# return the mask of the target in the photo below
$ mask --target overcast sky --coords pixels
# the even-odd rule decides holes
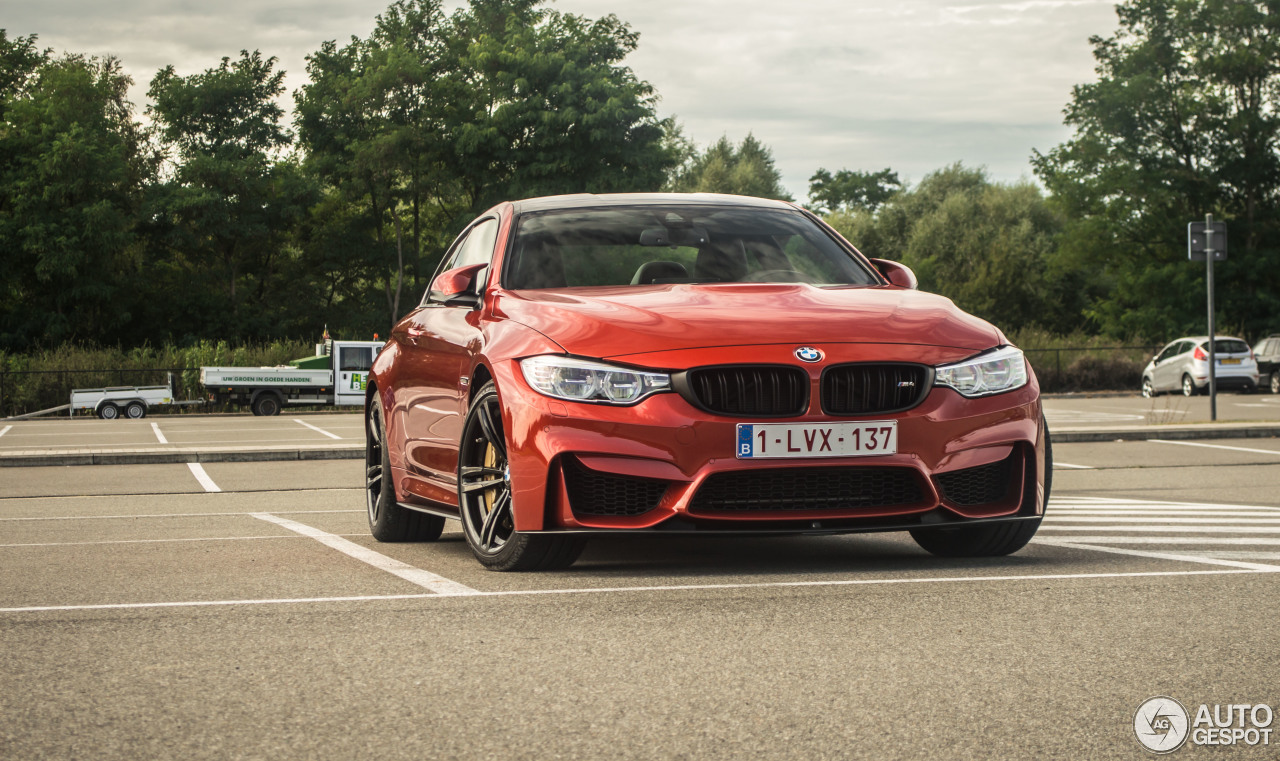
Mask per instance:
[[[1071,134],[1060,122],[1072,85],[1094,78],[1089,35],[1112,35],[1117,25],[1113,0],[556,0],[550,7],[595,18],[612,12],[640,33],[640,49],[627,61],[639,77],[652,83],[661,97],[660,116],[677,116],[689,137],[702,147],[726,135],[736,142],[750,132],[771,148],[788,189],[801,201],[815,169],[895,170],[910,182],[955,161],[987,168],[994,179],[1008,182],[1031,176],[1029,158],[1034,148],[1045,152]],[[32,34],[55,51],[117,56],[136,81],[132,96],[141,114],[149,81],[161,67],[173,63],[180,74],[196,73],[245,48],[278,58],[290,93],[305,82],[305,58],[325,40],[367,36],[389,0],[45,0],[6,0],[0,23],[10,37]]]

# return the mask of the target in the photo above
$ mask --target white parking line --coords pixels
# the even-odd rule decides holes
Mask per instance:
[[[167,444],[169,443],[165,437],[160,430],[158,424],[152,421],[151,426],[160,444]]]
[[[1072,464],[1055,461],[1052,466],[1056,469],[1058,468],[1071,469],[1095,469],[1094,466]]]
[[[204,517],[215,517],[250,516],[251,513],[237,512],[172,513],[164,514],[136,514],[57,516],[14,517],[0,517],[0,522],[55,521],[100,520],[126,520]],[[297,514],[364,513],[364,510],[340,509],[331,509],[327,510],[294,510],[280,511],[286,514]],[[115,495],[119,496],[136,496],[134,495]]]
[[[333,439],[341,439],[342,437],[308,423],[300,419],[295,418],[294,421],[301,425],[318,432]]]
[[[480,597],[519,597],[524,596],[610,594],[637,592],[673,592],[759,588],[763,589],[908,584],[980,582],[1003,582],[1160,577],[1204,576],[1267,573],[1280,571],[1280,566],[1265,566],[1258,569],[1239,568],[1206,570],[1021,575],[868,579],[718,584],[521,590],[482,592],[473,590],[465,595],[430,594],[381,595],[330,597],[134,603],[0,608],[0,613],[48,612],[60,611],[138,609],[220,606],[293,604],[422,599],[427,600],[457,596]],[[1178,560],[1187,559],[1179,555]]]
[[[1,429],[0,430],[0,436],[2,436],[14,427],[12,425],[8,425]]]
[[[1195,442],[1150,439],[1151,443],[1169,444],[1235,451],[1253,453],[1267,454],[1275,456],[1280,456],[1280,451],[1223,445],[1207,444]]]
[[[300,523],[265,513],[251,513],[252,516],[314,539],[349,556],[441,595],[456,596],[479,594],[475,590],[431,572],[418,568],[381,554],[343,538]]]
[[[188,463],[189,469],[206,492],[221,492],[221,490],[213,480],[209,476],[201,464],[195,463]]]
[[[1079,549],[1147,558],[1193,562],[1226,566],[1257,571],[1280,572],[1280,565],[1253,563],[1206,557],[1190,554],[1154,552],[1080,543],[1068,540],[1046,539],[1036,539],[1035,543],[1069,549]]]

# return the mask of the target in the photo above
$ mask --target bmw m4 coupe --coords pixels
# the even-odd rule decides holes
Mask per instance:
[[[698,194],[565,195],[500,204],[473,221],[451,246],[421,304],[394,327],[369,376],[366,415],[367,510],[373,536],[382,541],[429,541],[440,537],[446,519],[456,519],[479,563],[492,570],[553,569],[572,565],[591,536],[602,533],[801,534],[906,531],[927,551],[942,556],[1004,555],[1022,548],[1037,531],[1050,493],[1052,457],[1036,379],[1024,356],[998,329],[940,297],[918,291],[912,271],[895,262],[867,258],[815,215],[793,204],[741,197]]]

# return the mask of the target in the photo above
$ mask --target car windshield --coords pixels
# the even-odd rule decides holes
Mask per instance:
[[[751,282],[758,283],[801,282],[820,286],[875,285],[880,281],[818,226],[798,211],[752,207],[703,207],[672,205],[578,209],[535,213],[521,217],[505,269],[504,282],[511,289],[530,289],[695,283]]]
[[[1244,341],[1232,339],[1216,339],[1214,349],[1215,354],[1235,354],[1248,353],[1249,349],[1247,345]],[[1200,344],[1206,351],[1208,348],[1208,340]]]

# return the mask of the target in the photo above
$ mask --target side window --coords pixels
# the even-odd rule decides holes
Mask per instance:
[[[1182,342],[1175,342],[1164,349],[1157,357],[1158,361],[1164,361],[1174,356],[1179,353]]]
[[[498,229],[498,222],[494,219],[488,219],[474,226],[467,234],[465,239],[460,242],[441,271],[445,271],[474,264],[488,263],[491,259]]]

